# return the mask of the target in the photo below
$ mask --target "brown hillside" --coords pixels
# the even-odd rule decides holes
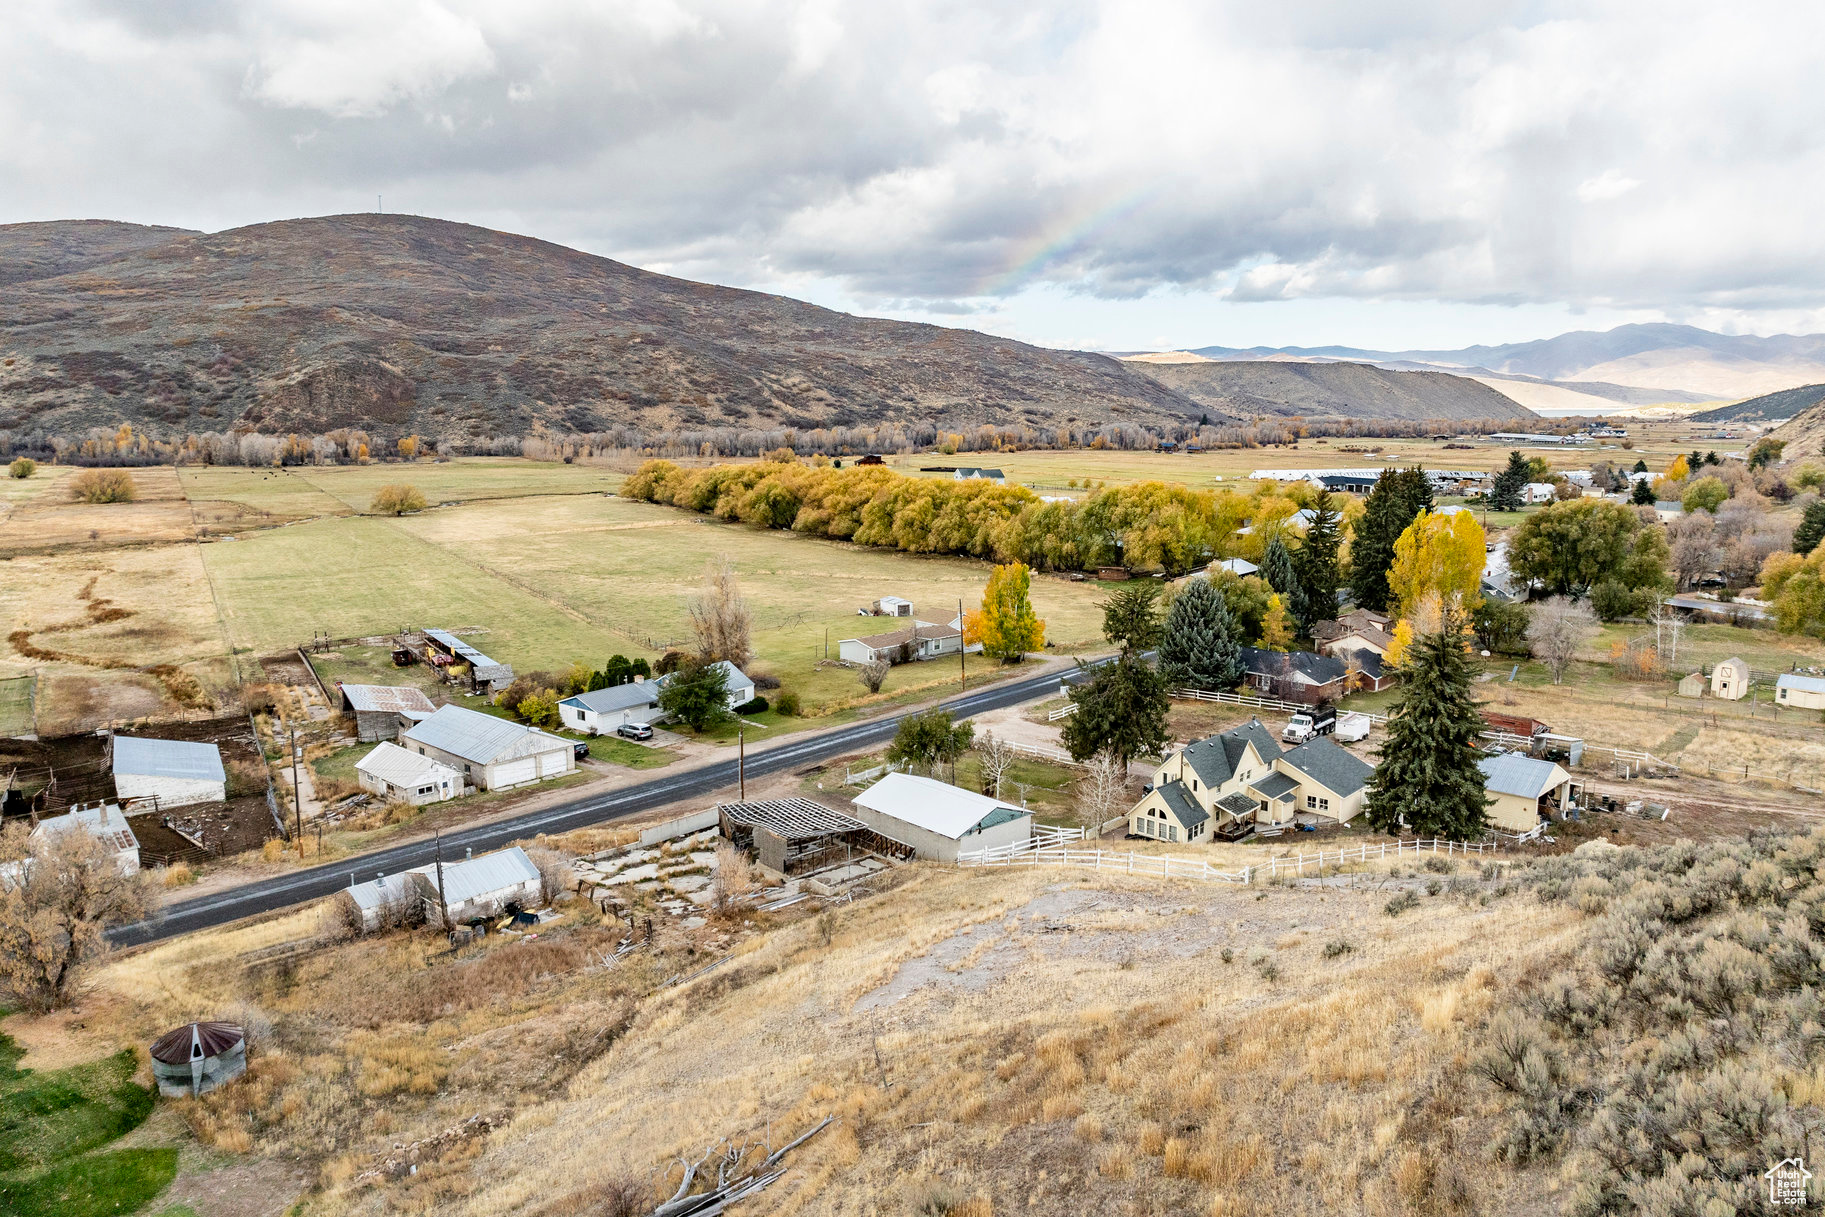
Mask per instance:
[[[1788,460],[1825,454],[1825,401],[1820,401],[1805,408],[1767,434],[1771,438],[1787,441],[1782,457]]]
[[[860,425],[879,422],[1083,424],[1180,421],[1199,407],[1140,372],[1101,355],[1048,350],[971,331],[851,316],[785,298],[672,278],[537,240],[446,221],[399,215],[358,214],[270,223],[208,235],[87,222],[0,227],[0,256],[11,276],[0,284],[0,428],[73,431],[125,421],[161,430],[321,431],[343,426],[444,435],[523,435],[540,426],[561,432],[640,427]]]
[[[1468,377],[1435,372],[1395,371],[1358,363],[1266,361],[1248,362],[1148,363],[1147,374],[1211,410],[1243,415],[1412,419],[1533,418],[1533,414],[1501,392]]]

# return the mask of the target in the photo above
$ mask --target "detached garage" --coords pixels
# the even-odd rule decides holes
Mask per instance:
[[[575,761],[572,742],[542,731],[458,706],[446,704],[428,718],[401,733],[398,744],[405,749],[451,767],[480,790],[497,790],[535,783],[574,771]]]
[[[117,736],[112,739],[112,772],[119,801],[131,814],[182,805],[225,800],[226,779],[219,749],[216,744]]]
[[[919,858],[955,863],[959,853],[975,852],[1028,841],[1032,833],[1032,815],[1025,809],[930,778],[893,771],[851,801],[855,818],[882,836],[911,848]]]

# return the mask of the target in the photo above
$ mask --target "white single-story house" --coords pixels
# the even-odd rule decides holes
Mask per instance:
[[[395,739],[400,728],[429,717],[437,708],[421,689],[411,686],[393,686],[338,684],[341,711],[355,717],[357,739],[363,743]]]
[[[88,833],[113,857],[121,875],[132,875],[141,869],[138,841],[120,807],[112,802],[91,807],[76,807],[64,815],[42,819],[29,835],[30,840],[49,840],[72,832],[81,831]]]
[[[1729,700],[1740,700],[1748,695],[1752,681],[1751,670],[1744,659],[1733,656],[1721,662],[1714,667],[1711,677],[1711,690],[1714,696]]]
[[[463,775],[451,766],[390,742],[382,742],[356,763],[358,782],[363,789],[380,796],[418,806],[455,798],[462,794],[465,786]]]
[[[656,681],[637,680],[633,682],[573,695],[559,702],[560,719],[564,726],[573,730],[601,734],[611,733],[620,725],[636,722],[650,723],[657,715],[658,696],[661,685]]]
[[[755,682],[735,665],[725,660],[719,660],[709,666],[722,671],[725,679],[727,707],[732,710],[754,699],[756,692]],[[670,676],[661,676],[656,683],[662,687]]]
[[[480,790],[497,790],[533,783],[574,771],[575,762],[572,742],[542,731],[455,705],[445,705],[427,719],[400,733],[399,746],[455,769]]]
[[[1776,685],[1776,702],[1781,705],[1812,709],[1825,709],[1825,677],[1788,673],[1779,676]]]
[[[1515,753],[1507,753],[1484,758],[1478,762],[1484,776],[1486,792],[1493,798],[1486,813],[1492,825],[1505,831],[1519,833],[1529,831],[1553,810],[1562,813],[1574,805],[1580,789],[1567,771],[1555,763]]]
[[[115,735],[112,741],[112,769],[117,795],[124,804],[148,804],[135,810],[151,810],[226,799],[226,776],[217,744],[131,737]]]
[[[1149,791],[1129,815],[1129,832],[1134,835],[1173,842],[1240,838],[1260,827],[1288,825],[1293,822],[1346,822],[1360,812],[1365,798],[1366,782],[1374,768],[1325,735],[1285,751],[1258,718],[1244,725],[1192,743],[1168,756],[1157,770]]]
[[[426,920],[435,923],[440,895],[452,925],[500,916],[509,906],[534,907],[542,901],[540,872],[521,847],[516,846],[479,857],[430,864],[343,889],[342,896],[355,907],[364,929],[372,930],[388,922],[410,902],[423,902]]]
[[[1005,476],[1002,470],[998,468],[985,468],[963,467],[955,470],[953,476],[957,480],[986,480],[999,484],[1005,484]]]
[[[892,663],[900,662],[903,650],[912,662],[957,654],[963,645],[963,632],[954,625],[945,625],[916,621],[909,625],[886,633],[842,640],[839,644],[839,657],[846,662],[868,663],[880,658]]]
[[[1213,569],[1220,569],[1229,571],[1239,576],[1244,577],[1255,575],[1259,570],[1259,565],[1242,558],[1229,558],[1213,564]]]
[[[917,857],[954,863],[960,853],[976,852],[1024,842],[1031,838],[1032,815],[1025,809],[930,778],[892,771],[852,800],[853,816],[876,832],[913,849]]]
[[[1528,504],[1552,503],[1555,497],[1555,487],[1551,482],[1526,483],[1522,489],[1521,496],[1522,502]]]

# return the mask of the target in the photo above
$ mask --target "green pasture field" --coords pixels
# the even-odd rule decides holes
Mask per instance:
[[[441,462],[426,461],[355,466],[304,467],[294,472],[324,493],[358,512],[368,512],[375,493],[385,485],[404,484],[418,488],[431,506],[444,502],[610,492],[617,489],[624,475],[600,466],[504,458],[464,458]]]
[[[187,466],[179,471],[186,495],[200,509],[206,504],[222,503],[239,507],[246,526],[257,526],[290,520],[350,514],[353,508],[319,488],[305,473],[291,469],[255,469],[213,466]]]

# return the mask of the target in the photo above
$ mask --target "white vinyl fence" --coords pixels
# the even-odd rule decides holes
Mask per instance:
[[[1021,866],[1069,866],[1162,878],[1186,878],[1242,884],[1286,874],[1303,877],[1309,867],[1315,876],[1323,876],[1326,868],[1426,853],[1483,857],[1497,854],[1503,847],[1500,841],[1466,843],[1435,839],[1369,844],[1333,851],[1326,850],[1275,857],[1237,871],[1223,871],[1202,860],[1097,849],[1074,849],[1066,844],[1021,843],[959,855],[958,865],[968,867]],[[1532,839],[1532,833],[1515,840]]]
[[[1312,710],[1311,706],[1281,699],[1251,694],[1232,692],[1214,692],[1192,689],[1177,689],[1170,692],[1171,698],[1237,705],[1292,714]],[[1357,711],[1376,725],[1386,725],[1387,716]]]

